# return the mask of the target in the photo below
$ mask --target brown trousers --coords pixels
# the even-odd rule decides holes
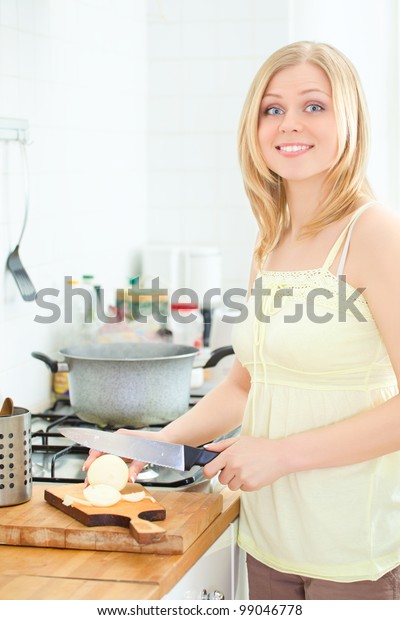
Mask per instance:
[[[392,570],[376,581],[371,580],[344,583],[312,578],[280,572],[269,567],[247,554],[247,564],[250,600],[400,600],[400,566]]]

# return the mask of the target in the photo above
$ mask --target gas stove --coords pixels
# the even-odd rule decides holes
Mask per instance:
[[[32,448],[32,481],[38,483],[68,483],[83,482],[86,474],[81,468],[87,457],[88,448],[72,442],[60,433],[63,426],[73,426],[91,428],[101,428],[94,424],[81,420],[76,414],[69,401],[59,400],[43,412],[31,414]],[[147,487],[156,487],[167,489],[185,490],[185,488],[200,485],[202,490],[211,482],[203,476],[202,467],[196,466],[186,472],[149,464],[143,470],[138,476],[137,481]],[[193,406],[200,397],[192,395],[189,406]],[[161,426],[147,426],[144,430],[159,430]],[[101,430],[112,431],[116,429],[102,426]]]

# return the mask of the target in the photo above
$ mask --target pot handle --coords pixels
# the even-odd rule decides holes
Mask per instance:
[[[219,362],[223,358],[234,354],[234,350],[232,346],[223,346],[218,348],[211,352],[210,358],[208,359],[206,363],[203,367],[203,369],[215,367]]]
[[[60,362],[52,359],[46,355],[42,353],[38,352],[32,352],[31,354],[34,358],[44,362],[48,367],[52,373],[63,372],[68,372],[69,370],[68,364],[65,362]]]

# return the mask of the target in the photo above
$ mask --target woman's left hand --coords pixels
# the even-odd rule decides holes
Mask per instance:
[[[243,436],[237,436],[207,445],[207,449],[221,453],[203,468],[204,475],[208,478],[213,478],[220,470],[219,483],[226,485],[233,491],[240,489],[244,491],[254,491],[271,484],[281,477],[289,473],[285,460],[281,440]]]

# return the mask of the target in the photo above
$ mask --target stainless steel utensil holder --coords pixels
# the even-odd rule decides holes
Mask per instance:
[[[0,417],[0,507],[19,504],[30,500],[32,495],[31,421],[30,410],[15,406],[13,416]]]

